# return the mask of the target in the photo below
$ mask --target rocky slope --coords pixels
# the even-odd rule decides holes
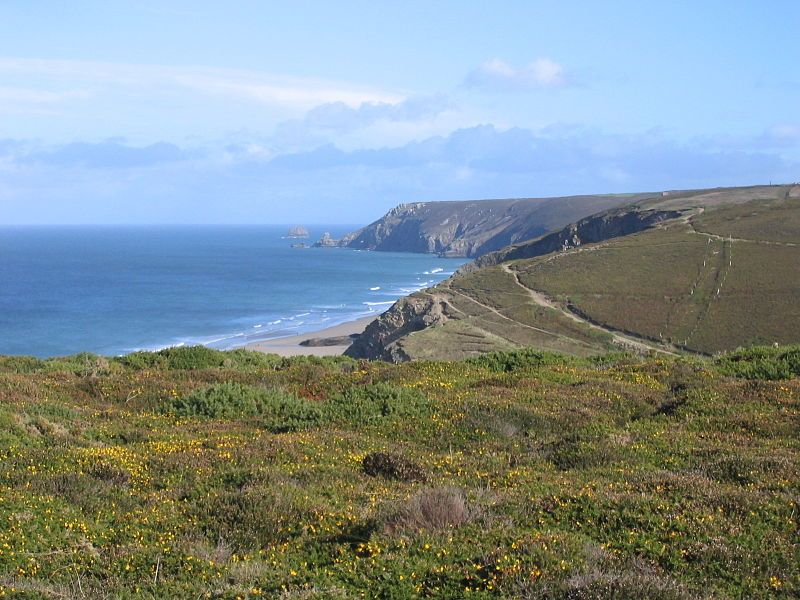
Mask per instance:
[[[396,342],[414,332],[445,322],[450,316],[449,304],[435,296],[427,295],[412,295],[402,299],[368,325],[363,334],[359,336],[347,350],[346,355],[359,358],[376,358],[392,362],[403,362],[411,358]]]
[[[400,205],[375,222],[338,240],[327,237],[317,242],[316,247],[344,246],[355,249],[431,253],[454,257],[476,257],[512,244],[540,236],[587,216],[610,208],[654,197],[654,193],[631,195],[607,195],[520,199],[438,202],[420,202]]]

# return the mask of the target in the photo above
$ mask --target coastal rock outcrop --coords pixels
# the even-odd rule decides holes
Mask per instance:
[[[365,330],[344,353],[353,358],[381,359],[391,362],[403,362],[409,359],[402,346],[401,339],[412,333],[447,321],[449,317],[446,304],[438,301],[435,296],[417,293],[398,300],[391,308],[369,324]]]

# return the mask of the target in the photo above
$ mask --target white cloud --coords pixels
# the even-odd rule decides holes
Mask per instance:
[[[453,105],[445,96],[414,96],[396,103],[380,102],[365,102],[353,108],[342,102],[324,103],[307,112],[302,119],[290,119],[278,124],[270,141],[277,150],[295,150],[319,146],[334,141],[338,143],[350,141],[360,145],[364,141],[361,134],[374,130],[385,144],[398,139],[405,141],[414,138],[418,131],[426,132],[437,117],[451,109]]]
[[[468,74],[465,80],[467,86],[503,91],[520,91],[543,88],[550,88],[561,87],[567,83],[565,71],[562,65],[546,57],[541,57],[525,66],[517,68],[498,58],[486,61]]]
[[[209,95],[225,96],[263,104],[287,106],[296,110],[308,110],[321,104],[339,102],[351,107],[357,107],[365,103],[397,103],[404,99],[404,95],[396,92],[348,83],[319,80],[281,77],[257,71],[186,66],[144,65],[90,61],[8,58],[0,58],[0,75],[26,80],[33,77],[39,81],[46,80],[48,90],[39,90],[40,94],[50,94],[53,99],[70,93],[63,85],[74,86],[77,81],[94,88],[115,87],[153,91],[178,88]]]

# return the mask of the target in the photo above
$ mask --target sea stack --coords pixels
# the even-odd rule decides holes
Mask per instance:
[[[309,234],[308,230],[304,227],[299,225],[290,228],[288,232],[288,237],[295,238],[308,238]]]
[[[320,240],[314,243],[314,247],[335,247],[339,246],[339,242],[333,238],[329,232],[324,232]]]

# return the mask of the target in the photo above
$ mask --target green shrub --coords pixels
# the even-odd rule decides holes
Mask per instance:
[[[281,357],[279,361],[281,369],[286,369],[297,366],[308,365],[317,365],[329,368],[341,366],[351,366],[358,363],[358,361],[346,356],[323,356],[299,355],[297,356]],[[276,355],[269,355],[274,357]]]
[[[244,349],[237,349],[224,352],[224,356],[223,365],[237,370],[262,369],[277,370],[282,364],[283,358],[274,354],[267,354],[260,352]]]
[[[127,367],[137,370],[141,370],[154,368],[162,366],[165,361],[163,355],[159,352],[138,351],[115,358],[114,360]]]
[[[219,418],[257,417],[262,425],[271,431],[280,432],[301,430],[318,424],[322,421],[323,413],[318,404],[281,391],[262,388],[230,382],[205,387],[171,402],[167,410],[177,415]]]
[[[526,368],[537,368],[542,366],[572,362],[570,358],[563,355],[537,350],[533,348],[525,348],[517,350],[492,352],[468,359],[464,362],[496,372],[510,372]]]
[[[175,347],[167,348],[156,352],[138,351],[120,357],[114,360],[128,367],[139,370],[157,368],[177,370],[193,370],[215,368],[224,366],[227,353],[202,346]]]
[[[0,372],[6,372],[19,374],[36,372],[44,369],[46,364],[43,360],[30,356],[0,356]]]
[[[223,366],[225,359],[225,354],[224,352],[198,345],[194,346],[167,348],[158,352],[160,356],[164,357],[167,368],[177,370],[189,370],[215,368]]]
[[[544,454],[559,470],[582,469],[605,466],[618,459],[620,442],[616,439],[612,429],[601,423],[593,423],[587,426],[578,428],[568,433],[557,441],[548,445],[544,449]]]
[[[242,371],[262,369],[275,370],[286,370],[294,367],[315,366],[326,368],[355,364],[354,360],[347,357],[283,357],[273,354],[267,354],[241,348],[233,350],[221,351],[198,345],[194,346],[167,348],[156,352],[142,351],[135,352],[113,359],[117,362],[127,367],[138,370],[161,368],[175,370],[194,370],[216,368],[229,368]]]
[[[800,375],[800,345],[778,347],[770,346],[760,346],[736,350],[722,355],[716,361],[717,366],[726,375],[748,379],[775,380],[792,378]]]
[[[229,543],[235,551],[253,551],[286,541],[303,534],[302,523],[311,522],[315,515],[313,498],[309,498],[307,490],[284,484],[249,485],[241,489],[218,491],[198,501],[194,507],[193,516],[213,543]]]
[[[423,416],[430,413],[430,404],[427,398],[418,390],[385,383],[377,383],[352,387],[342,393],[335,396],[327,403],[327,409],[332,420],[343,420],[357,424],[364,424],[373,423],[388,417],[404,417],[411,418]]]
[[[52,372],[61,371],[67,371],[82,377],[96,377],[109,375],[113,370],[107,358],[93,353],[85,352],[64,357],[51,358],[44,361],[47,370]]]

